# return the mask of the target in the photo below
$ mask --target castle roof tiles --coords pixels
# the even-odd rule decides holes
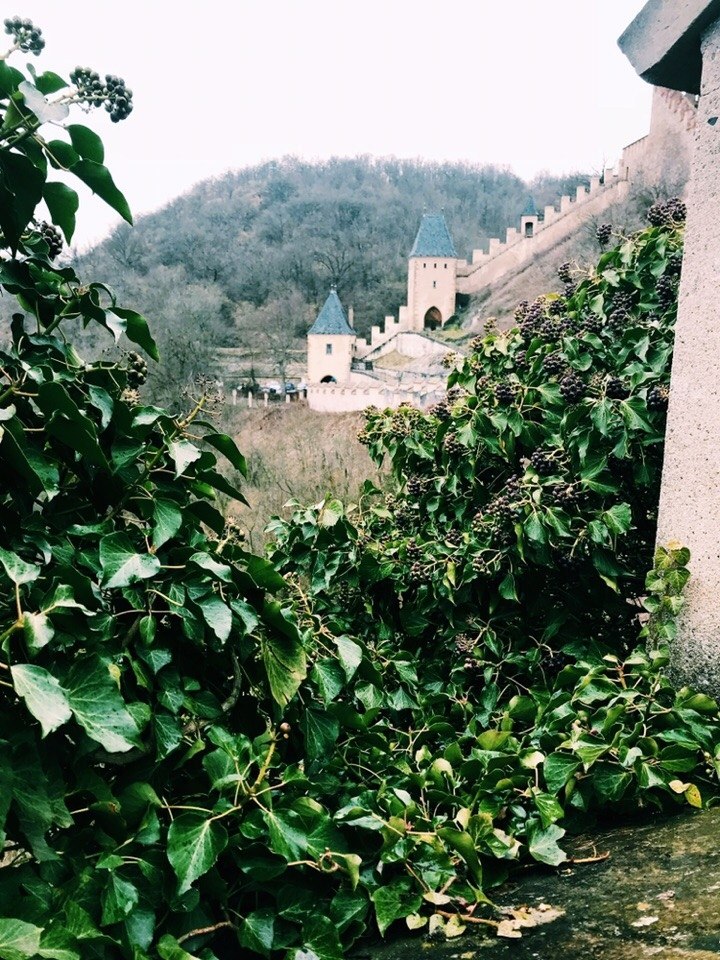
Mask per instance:
[[[355,336],[355,332],[348,322],[344,309],[335,289],[332,288],[312,327],[308,330],[308,335],[322,335],[326,336],[339,335],[346,335]]]
[[[420,257],[457,258],[457,254],[443,214],[436,215],[424,214],[410,255],[411,258]]]

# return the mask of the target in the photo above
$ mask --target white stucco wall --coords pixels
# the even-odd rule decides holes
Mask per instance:
[[[308,335],[307,372],[307,383],[320,383],[324,377],[333,376],[337,382],[343,382],[349,378],[355,340],[355,336],[345,335]],[[327,353],[330,346],[331,352]]]
[[[413,330],[423,330],[426,311],[435,306],[440,312],[442,325],[455,313],[455,301],[457,288],[456,279],[457,259],[413,257],[409,260],[408,277],[408,327]]]

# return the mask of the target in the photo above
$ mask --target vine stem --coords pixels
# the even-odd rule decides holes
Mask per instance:
[[[201,928],[196,928],[177,938],[177,943],[180,944],[194,937],[208,934],[216,931],[222,928],[234,928],[235,925],[230,921],[226,920],[213,925]]]

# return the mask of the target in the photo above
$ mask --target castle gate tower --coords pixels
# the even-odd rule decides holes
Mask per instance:
[[[445,220],[444,215],[426,215],[422,219],[410,256],[408,274],[408,328],[415,331],[431,330],[442,326],[455,314],[457,286],[457,254]]]

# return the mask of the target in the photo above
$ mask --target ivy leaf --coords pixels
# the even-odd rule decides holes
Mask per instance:
[[[93,161],[100,164],[104,163],[104,147],[101,138],[92,130],[84,125],[76,124],[68,124],[65,128],[69,134],[73,146],[80,157]]]
[[[62,231],[68,246],[71,242],[76,228],[76,215],[79,204],[79,199],[77,193],[65,184],[59,182],[51,181],[46,183],[43,188],[43,197],[50,213],[51,219]]]
[[[232,438],[224,434],[218,433],[212,433],[204,436],[203,440],[221,452],[230,463],[236,469],[245,477],[247,477],[247,466],[245,458],[240,452]]]
[[[50,642],[55,632],[45,612],[33,613],[24,612],[23,616],[23,632],[26,643],[30,652],[35,653]]]
[[[133,883],[119,875],[116,871],[111,871],[102,894],[102,917],[101,922],[103,926],[120,922],[127,918],[139,901],[139,893],[137,888]]]
[[[232,611],[218,596],[212,595],[195,601],[200,608],[206,623],[221,642],[225,642],[230,635],[232,627]]]
[[[378,927],[383,936],[390,925],[395,921],[406,917],[417,912],[422,904],[422,897],[409,879],[399,878],[375,890],[372,895]]]
[[[630,505],[626,503],[616,504],[608,510],[602,513],[602,519],[612,533],[619,534],[626,533],[630,528],[632,524],[632,515]]]
[[[11,667],[11,674],[16,693],[24,699],[28,710],[40,722],[43,737],[70,720],[72,715],[66,694],[56,677],[41,667],[28,664],[16,664]]]
[[[168,842],[167,855],[179,882],[178,894],[181,895],[190,889],[195,880],[212,868],[227,844],[228,838],[227,832],[220,822],[204,818],[197,814],[183,814],[173,821],[168,831]]]
[[[363,654],[362,648],[355,642],[346,636],[335,637],[335,645],[337,646],[339,659],[348,682],[352,679],[360,664],[362,662]]]
[[[240,945],[253,952],[270,958],[274,943],[275,911],[265,908],[254,911],[246,916],[241,925],[238,937]]]
[[[157,557],[147,553],[143,554],[136,552],[126,534],[122,533],[115,533],[104,537],[100,542],[99,554],[101,567],[103,572],[103,588],[108,589],[124,587],[136,582],[153,577],[160,569],[160,562]]]
[[[197,552],[190,557],[188,562],[193,563],[202,569],[206,570],[225,582],[231,582],[232,578],[232,572],[230,566],[219,562],[208,553],[201,552]]]
[[[184,949],[173,936],[166,934],[158,941],[157,950],[158,954],[162,960],[198,960],[197,956],[191,954]]]
[[[122,308],[116,306],[109,311],[125,322],[125,334],[129,340],[138,345],[157,363],[160,359],[158,348],[150,332],[149,326],[145,317],[133,310]]]
[[[175,474],[176,478],[182,476],[190,465],[201,457],[201,451],[191,442],[183,438],[172,442],[168,446],[170,455],[175,465]]]
[[[40,939],[44,928],[36,926],[18,919],[8,918],[0,918],[0,959],[5,960],[25,960],[36,957],[40,948]]]
[[[543,766],[543,772],[547,788],[549,792],[554,794],[559,792],[570,779],[580,766],[580,762],[573,756],[557,753],[553,753],[546,757]]]
[[[482,866],[478,857],[474,842],[469,833],[449,827],[442,827],[437,832],[438,837],[460,855],[468,867],[477,885],[482,886]]]
[[[155,499],[153,507],[153,519],[154,523],[152,537],[153,546],[158,549],[175,536],[182,525],[182,512],[176,504],[169,500]]]
[[[340,943],[336,927],[328,918],[314,914],[306,922],[303,929],[303,948],[310,951],[319,960],[343,960],[345,954]]]
[[[305,652],[299,640],[276,634],[274,636],[263,638],[260,643],[262,656],[272,695],[276,702],[282,706],[286,705],[294,696],[307,673],[306,657]]]
[[[103,164],[89,159],[80,158],[70,166],[71,172],[83,182],[96,194],[102,199],[124,219],[132,225],[133,221],[130,209],[124,196],[116,186],[109,170]]]
[[[137,725],[127,709],[115,681],[111,675],[109,664],[98,657],[92,656],[79,661],[72,668],[64,685],[69,705],[76,720],[83,728],[89,737],[99,743],[109,752],[125,752],[141,744]]]
[[[556,867],[567,859],[565,852],[558,847],[557,841],[565,835],[565,831],[553,824],[546,827],[537,822],[530,822],[527,829],[528,837],[528,848],[532,857],[540,862]]]
[[[7,575],[16,585],[21,585],[36,580],[40,572],[40,567],[36,565],[27,563],[15,554],[0,548],[0,562],[4,568]]]
[[[329,756],[331,749],[339,735],[339,723],[335,718],[317,710],[309,709],[305,712],[302,723],[305,738],[305,742],[308,758],[312,761],[319,759],[324,756]]]

